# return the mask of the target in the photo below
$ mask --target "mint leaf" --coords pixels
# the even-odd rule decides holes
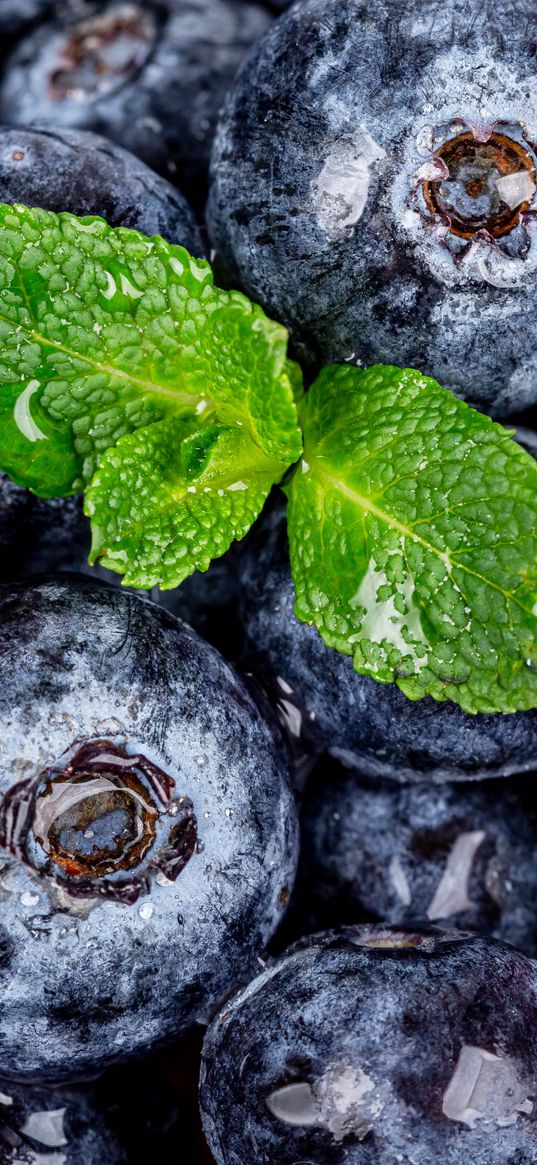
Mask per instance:
[[[301,446],[295,411],[296,367],[286,361],[287,332],[239,293],[215,289],[209,264],[195,260],[183,249],[156,237],[149,239],[132,230],[110,228],[103,220],[0,205],[0,466],[16,481],[47,497],[83,489],[90,482],[104,452],[128,434],[164,419],[188,415],[204,422],[242,426],[267,458],[286,467],[299,456]]]
[[[225,552],[234,538],[242,538],[260,511],[273,483],[281,476],[283,468],[265,455],[246,430],[217,424],[200,426],[199,422],[183,418],[162,421],[121,438],[116,447],[106,451],[86,497],[86,511],[92,520],[93,540],[91,560],[125,573],[124,584],[146,589],[158,584],[164,589],[178,586],[193,570],[206,570],[211,560]]]
[[[304,458],[288,485],[290,546],[298,617],[317,627],[326,643],[353,657],[355,669],[385,683],[395,681],[412,700],[429,694],[437,700],[452,699],[468,712],[512,712],[537,706],[537,464],[503,428],[464,404],[434,381],[414,371],[378,366],[362,371],[350,366],[327,367],[302,401],[300,411],[304,434]]]

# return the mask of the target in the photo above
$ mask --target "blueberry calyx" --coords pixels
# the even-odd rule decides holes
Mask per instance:
[[[33,830],[36,840],[52,861],[60,866],[71,876],[99,876],[133,868],[143,858],[155,839],[155,820],[158,810],[146,798],[144,787],[133,773],[118,774],[113,771],[93,776],[86,772],[67,772],[48,779],[36,800]]]
[[[536,169],[534,159],[522,143],[502,133],[493,132],[486,141],[478,140],[472,132],[463,132],[445,142],[436,150],[435,155],[442,167],[442,174],[430,179],[424,183],[425,201],[431,213],[440,215],[448,222],[450,231],[459,238],[470,239],[481,230],[494,238],[502,237],[518,226],[522,214],[529,209],[537,189]]]
[[[67,891],[75,897],[105,896],[128,904],[134,903],[142,892],[149,890],[149,874],[156,870],[173,882],[197,849],[197,824],[192,801],[186,796],[174,797],[175,781],[141,754],[129,755],[108,741],[100,740],[83,743],[67,762],[52,765],[35,780],[18,782],[5,797],[0,816],[0,846],[39,872],[61,881]],[[150,861],[144,861],[161,840],[161,844]],[[173,818],[173,826],[169,827],[168,817]],[[164,837],[161,822],[164,817]]]
[[[90,100],[105,93],[110,93],[132,79],[144,63],[153,45],[157,33],[154,17],[135,4],[125,4],[110,12],[98,14],[79,23],[62,45],[56,67],[49,75],[49,97],[51,101],[74,100]]]
[[[422,924],[397,926],[393,924],[371,924],[358,927],[341,927],[341,933],[349,937],[351,942],[355,945],[374,950],[381,950],[384,956],[389,956],[391,951],[397,957],[405,953],[440,956],[449,953],[454,944],[463,942],[472,936],[464,930],[454,930]]]

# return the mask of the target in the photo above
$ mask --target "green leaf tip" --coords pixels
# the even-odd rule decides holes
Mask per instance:
[[[215,288],[211,266],[157,236],[148,238],[132,230],[111,228],[104,220],[1,204],[0,209],[0,465],[15,481],[46,497],[90,489],[86,507],[94,522],[93,553],[129,579],[146,577],[171,587],[192,568],[188,561],[206,561],[204,521],[198,513],[199,548],[195,549],[192,522],[185,515],[195,507],[182,496],[183,477],[203,473],[204,458],[215,461],[210,432],[216,425],[219,458],[226,447],[235,459],[244,455],[250,506],[232,506],[236,519],[227,523],[227,536],[216,539],[221,554],[231,539],[245,532],[246,512],[253,521],[256,502],[299,456],[302,447],[295,402],[300,396],[298,367],[287,360],[287,332],[241,294]],[[154,467],[143,463],[143,452],[155,451],[153,426],[158,431],[178,476],[175,484],[159,456],[162,478],[156,481]],[[186,538],[190,551],[175,574],[171,569],[164,532],[171,543]],[[154,552],[145,558],[150,528],[162,554],[163,570],[159,572]],[[136,481],[141,496],[129,498],[123,485],[125,476]],[[141,497],[146,498],[146,538],[140,543]],[[227,476],[241,479],[240,459]],[[178,436],[181,459],[171,444],[172,434]],[[159,514],[154,497],[159,497],[166,513]],[[172,496],[181,498],[172,516]],[[182,425],[190,426],[190,446]],[[210,508],[208,485],[205,512]],[[155,496],[146,491],[151,481]]]
[[[327,645],[353,657],[355,669],[384,683],[395,682],[412,700],[431,695],[437,700],[451,699],[469,713],[526,710],[537,706],[537,464],[502,428],[417,371],[377,365],[364,371],[345,365],[325,368],[300,405],[304,442],[303,458],[288,484],[290,548],[298,617],[317,627]]]
[[[124,573],[124,584],[146,589],[158,583],[164,590],[178,585],[195,570],[206,571],[212,559],[225,553],[232,541],[245,535],[262,508],[275,479],[275,467],[246,432],[230,426],[215,425],[204,429],[183,418],[161,421],[122,438],[115,447],[106,452],[86,496],[86,511],[92,520],[93,539],[91,561]]]

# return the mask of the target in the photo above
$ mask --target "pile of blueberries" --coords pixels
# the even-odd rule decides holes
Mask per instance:
[[[121,590],[117,576],[87,565],[89,538],[80,497],[41,500],[0,476],[0,1165],[151,1165],[160,1161],[236,1165],[537,1165],[537,712],[468,716],[452,703],[409,702],[399,690],[364,677],[294,616],[283,495],[278,489],[246,540],[174,592]],[[387,362],[418,368],[516,429],[517,438],[537,457],[537,86],[537,14],[527,0],[495,7],[472,0],[295,0],[0,0],[0,201],[89,214],[185,245],[195,256],[211,255],[221,285],[241,288],[289,328],[292,351],[309,377],[326,361]]]

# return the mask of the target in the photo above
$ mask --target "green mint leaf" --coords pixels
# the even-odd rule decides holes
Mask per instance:
[[[452,699],[469,713],[526,710],[537,706],[537,463],[512,440],[509,432],[455,398],[434,381],[414,371],[378,366],[362,371],[350,366],[327,367],[300,404],[304,443],[303,460],[288,485],[290,546],[298,617],[316,626],[327,644],[353,657],[356,670],[384,682],[395,682],[411,698]]]
[[[93,542],[90,560],[125,574],[123,583],[143,589],[158,585],[165,589],[177,586],[195,570],[206,570],[212,558],[222,555],[234,539],[244,536],[260,511],[273,484],[280,478],[285,467],[270,460],[244,429],[216,424],[202,427],[195,421],[180,418],[162,421],[121,438],[117,445],[106,452],[86,496],[86,511],[92,520]]]
[[[92,478],[104,452],[127,434],[167,418],[185,415],[244,428],[265,456],[287,466],[299,456],[301,445],[296,416],[296,367],[286,360],[287,332],[239,293],[215,289],[209,264],[194,259],[183,249],[156,237],[149,239],[132,230],[110,228],[103,220],[0,205],[0,465],[14,480],[47,497],[83,489]]]

